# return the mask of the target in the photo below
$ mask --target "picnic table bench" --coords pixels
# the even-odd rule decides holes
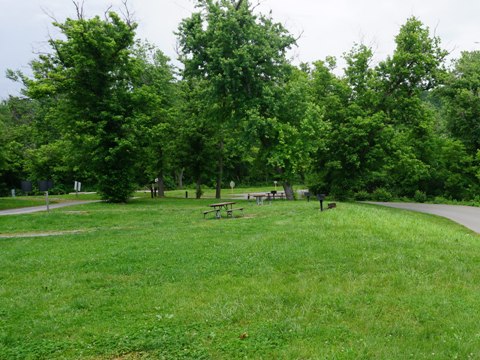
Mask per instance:
[[[204,217],[205,218],[207,214],[211,213],[215,213],[215,218],[220,219],[221,217],[221,210],[225,210],[227,214],[227,217],[233,217],[233,212],[238,210],[242,212],[243,215],[243,208],[233,208],[233,205],[237,203],[234,202],[224,202],[220,203],[210,204],[209,206],[213,208],[212,210],[203,211]]]
[[[285,199],[286,197],[284,192],[275,192],[271,191],[273,192],[260,193],[256,193],[248,194],[247,198],[249,201],[250,197],[254,197],[256,200],[257,205],[263,205],[263,201],[265,197],[270,203],[272,200],[279,199]]]

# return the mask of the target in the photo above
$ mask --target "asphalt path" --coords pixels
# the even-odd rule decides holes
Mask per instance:
[[[390,207],[432,214],[444,217],[452,220],[480,234],[480,207],[449,205],[432,204],[412,203],[375,202],[363,202],[365,203]]]
[[[43,206],[38,206],[21,208],[5,210],[0,211],[0,216],[8,215],[12,215],[27,214],[36,212],[47,211],[46,205],[41,205]],[[84,201],[71,201],[54,204],[50,204],[48,208],[53,209],[61,208],[69,206],[85,204],[95,202],[99,202],[99,200],[86,200]]]

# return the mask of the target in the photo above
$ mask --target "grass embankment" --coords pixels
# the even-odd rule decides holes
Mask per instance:
[[[212,200],[150,199],[143,198],[126,205],[97,203],[36,214],[0,218],[0,233],[19,236],[23,233],[74,231],[81,232],[47,237],[0,238],[0,359],[71,358],[100,359],[180,358],[207,359],[254,358],[383,359],[478,358],[480,347],[480,295],[480,237],[450,221],[433,216],[365,205],[339,204],[337,209],[319,213],[317,203],[277,201],[271,205],[257,206],[252,202],[238,202],[246,209],[244,218],[203,220],[202,212]]]

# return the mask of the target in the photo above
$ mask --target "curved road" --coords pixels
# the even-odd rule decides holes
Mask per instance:
[[[41,206],[27,207],[14,209],[4,210],[0,211],[0,216],[5,215],[12,215],[25,214],[43,211],[47,211],[46,204]],[[95,202],[99,202],[101,200],[87,200],[83,201],[70,201],[54,204],[50,204],[48,208],[53,209],[60,208],[68,206],[84,204]]]
[[[448,205],[413,203],[401,203],[379,202],[363,202],[365,203],[390,207],[421,212],[437,215],[450,219],[480,234],[480,207]]]

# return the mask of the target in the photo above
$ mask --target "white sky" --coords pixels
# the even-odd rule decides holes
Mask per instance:
[[[480,1],[476,0],[326,0],[260,0],[259,12],[268,13],[271,9],[274,20],[283,23],[292,34],[301,37],[296,48],[290,54],[295,63],[319,60],[331,55],[340,60],[343,53],[351,49],[354,42],[362,42],[373,47],[376,61],[382,60],[394,50],[394,37],[409,16],[416,16],[442,39],[442,46],[451,53],[451,58],[459,57],[461,51],[480,49],[480,23],[478,19],[480,12]],[[57,33],[51,24],[52,21],[46,13],[52,14],[61,22],[68,16],[75,17],[75,8],[70,0],[0,0],[0,98],[6,98],[9,94],[18,95],[19,86],[4,77],[6,69],[19,69],[29,74],[28,63],[36,57],[35,52],[48,50],[47,40],[50,33],[54,38]],[[155,44],[172,59],[176,58],[175,49],[176,39],[173,33],[177,28],[181,19],[189,16],[194,7],[195,0],[128,0],[129,7],[134,13],[134,18],[140,24],[137,33],[139,38],[146,39]],[[85,0],[84,10],[87,16],[102,15],[109,5],[113,5],[112,10],[120,11],[120,0]]]

